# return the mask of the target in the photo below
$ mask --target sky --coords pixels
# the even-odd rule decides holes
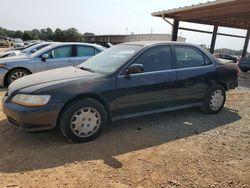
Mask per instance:
[[[82,33],[87,32],[92,32],[96,34],[121,34],[132,33],[136,34],[155,33],[171,33],[171,26],[159,18],[151,16],[152,12],[181,7],[201,3],[207,2],[207,0],[0,0],[1,9],[0,26],[12,30],[25,30],[40,29],[49,27],[54,30],[57,28],[66,29],[72,27],[74,27]],[[184,31],[179,30],[179,34],[183,37],[187,38],[186,42],[197,44],[203,44],[210,45],[211,35],[194,32]],[[244,40],[236,38],[218,36],[216,44],[216,48],[221,48],[225,47],[238,50],[243,49]],[[202,29],[212,31],[213,27],[205,25],[185,23],[181,22],[180,27],[187,27],[197,29]],[[224,32],[232,34],[246,35],[246,30],[223,28],[219,27],[219,32]],[[250,46],[247,50],[250,51]]]

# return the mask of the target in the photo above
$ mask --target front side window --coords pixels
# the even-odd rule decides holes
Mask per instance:
[[[171,47],[169,46],[157,46],[149,49],[142,53],[133,63],[134,64],[143,64],[144,68],[144,72],[151,72],[156,71],[167,70],[171,69],[172,64],[171,63],[172,58],[171,57]]]
[[[93,47],[83,46],[77,46],[77,57],[86,56],[94,56],[95,55],[95,51]]]
[[[176,63],[176,68],[183,68],[196,67],[205,65],[204,57],[201,51],[193,47],[187,46],[177,46],[175,47]]]
[[[64,46],[66,47],[62,47],[56,48],[52,50],[47,53],[49,57],[50,58],[64,58],[71,57],[72,55],[72,47],[70,46]]]

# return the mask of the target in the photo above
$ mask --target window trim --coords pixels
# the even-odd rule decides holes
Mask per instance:
[[[194,46],[186,45],[173,45],[173,56],[174,68],[175,70],[186,69],[200,68],[205,67],[213,66],[214,64],[213,60],[201,50],[198,48]],[[176,51],[176,47],[186,47],[195,49],[199,51],[203,57],[204,65],[200,66],[187,67],[177,68],[177,62],[176,64],[177,60]],[[205,59],[206,56],[211,62],[211,64],[206,64]]]
[[[174,66],[173,59],[174,61],[173,53],[173,49],[172,44],[159,44],[161,45],[156,45],[148,46],[141,51],[141,52],[137,54],[130,60],[129,61],[125,67],[119,72],[118,77],[123,76],[127,75],[126,74],[125,71],[129,66],[133,64],[134,61],[138,58],[144,53],[148,50],[153,48],[155,47],[168,46],[170,47],[171,59],[171,67],[170,69],[154,71],[138,73],[134,74],[130,74],[133,75],[141,75],[149,73],[161,72],[166,71],[174,70]]]

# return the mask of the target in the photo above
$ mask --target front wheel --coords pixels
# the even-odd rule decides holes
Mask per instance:
[[[11,71],[10,71],[7,76],[7,86],[9,85],[14,81],[22,77],[26,76],[30,74],[27,70],[23,69],[15,69]]]
[[[206,95],[204,100],[203,105],[201,108],[203,112],[210,114],[215,114],[221,111],[225,103],[226,98],[226,94],[225,89],[224,87],[220,85],[216,85],[209,89]]]
[[[107,114],[102,104],[93,99],[82,99],[84,100],[77,101],[72,103],[68,105],[62,113],[61,115],[60,122],[60,128],[64,136],[69,139],[75,142],[85,142],[90,141],[98,137],[103,130],[107,123]]]

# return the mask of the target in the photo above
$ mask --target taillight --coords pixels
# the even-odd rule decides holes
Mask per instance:
[[[241,71],[238,65],[239,64],[239,60],[236,65],[237,69],[237,76],[239,76],[241,72]]]

